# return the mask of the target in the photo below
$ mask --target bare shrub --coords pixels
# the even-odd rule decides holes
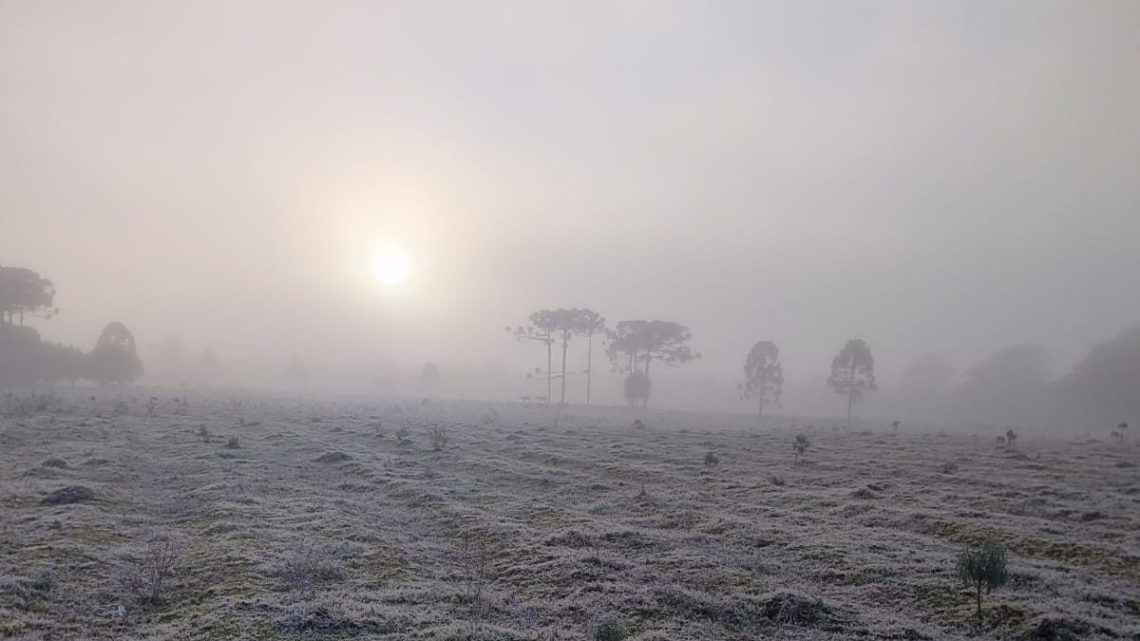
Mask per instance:
[[[794,463],[798,465],[801,457],[806,453],[810,446],[810,441],[806,435],[797,434],[793,443],[793,448],[795,455]]]
[[[206,443],[210,443],[211,435],[209,429],[204,425],[200,425],[196,433],[198,437],[202,442]]]
[[[483,597],[484,588],[493,580],[493,561],[494,551],[485,531],[475,526],[468,525],[461,527],[458,535],[457,554],[461,577],[465,587],[465,597],[478,616],[485,608]]]
[[[951,474],[955,473],[959,470],[959,466],[954,462],[947,462],[940,466],[940,472],[944,474]]]
[[[777,475],[771,475],[769,478],[770,483],[778,487],[782,487],[786,485],[786,481],[783,476]]]
[[[156,537],[152,539],[136,554],[128,557],[127,563],[120,571],[120,583],[123,589],[144,605],[155,605],[162,602],[181,568],[182,545],[169,538]]]
[[[442,451],[448,444],[449,438],[445,427],[441,425],[432,426],[428,431],[429,441],[433,451]]]
[[[309,594],[314,588],[318,584],[343,578],[342,568],[338,564],[327,559],[325,554],[317,546],[310,544],[292,550],[280,565],[277,574],[287,588],[296,590],[304,594]]]
[[[240,449],[240,443],[238,437],[234,436],[230,436],[225,445],[226,449]]]
[[[593,637],[595,641],[622,641],[626,638],[627,634],[625,626],[617,618],[608,616],[599,619],[593,625]]]
[[[704,459],[703,461],[705,466],[715,466],[719,463],[719,459],[715,453],[716,452],[709,451],[704,455]]]

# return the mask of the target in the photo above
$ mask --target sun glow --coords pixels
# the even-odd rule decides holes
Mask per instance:
[[[402,251],[393,249],[387,249],[374,252],[371,259],[370,270],[373,277],[382,284],[392,286],[402,285],[407,282],[411,275],[413,270],[412,262],[408,254]]]

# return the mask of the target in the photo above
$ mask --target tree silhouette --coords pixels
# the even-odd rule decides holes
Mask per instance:
[[[836,393],[847,396],[847,422],[851,422],[853,405],[862,400],[865,392],[874,391],[876,387],[873,356],[865,341],[861,339],[850,339],[833,360],[830,375],[827,380],[828,384]]]
[[[587,336],[589,340],[587,374],[587,405],[589,401],[589,370],[592,360],[592,336],[604,329],[604,319],[593,310],[574,308],[560,308],[553,310],[542,310],[531,317],[531,321],[537,328],[547,330],[553,338],[561,342],[560,391],[560,404],[564,405],[566,401],[567,363],[567,354],[570,341],[576,335]]]
[[[95,346],[90,355],[91,371],[92,379],[102,384],[110,383],[125,384],[137,379],[143,372],[142,364],[138,356],[134,336],[126,326],[120,322],[111,322],[102,331]]]
[[[649,378],[642,372],[635,371],[623,380],[623,394],[628,405],[633,406],[640,402],[645,403],[650,395],[651,383]]]
[[[1136,325],[1110,339],[1093,346],[1084,358],[1056,383],[1054,398],[1056,406],[1050,408],[1053,413],[1073,422],[1101,423],[1111,425],[1140,416],[1140,325]],[[1118,425],[1118,429],[1127,429],[1126,424]]]
[[[629,320],[618,322],[614,329],[606,331],[609,342],[607,354],[617,371],[624,371],[628,378],[640,372],[649,382],[652,361],[657,360],[671,366],[679,365],[699,357],[687,344],[692,335],[686,326],[670,321]],[[645,395],[641,398],[643,407],[647,407],[649,386],[645,384]]]
[[[592,310],[586,308],[578,310],[577,321],[577,333],[586,336],[588,341],[587,353],[586,384],[586,405],[590,405],[591,401],[592,367],[592,343],[594,334],[605,334],[605,319],[600,315]]]
[[[743,398],[758,398],[758,416],[763,416],[764,406],[772,404],[778,404],[783,384],[783,372],[777,345],[770,341],[758,341],[752,348],[747,356],[744,367],[745,381],[739,385]]]
[[[0,387],[32,386],[42,374],[43,346],[39,333],[31,327],[16,326],[0,323]]]
[[[24,314],[45,311],[48,317],[55,311],[52,307],[55,291],[52,282],[29,269],[16,267],[0,266],[0,324],[11,324],[17,319],[22,326]]]
[[[50,383],[54,383],[58,381],[68,381],[73,388],[76,381],[87,377],[88,369],[88,356],[78,348],[71,346],[55,343],[44,343],[42,351],[43,355],[42,378]]]
[[[547,380],[547,388],[546,403],[550,404],[552,393],[552,347],[554,340],[553,333],[553,324],[548,309],[530,314],[530,324],[526,327],[519,326],[515,328],[507,327],[506,331],[514,336],[516,340],[529,340],[541,342],[546,346],[547,356],[547,366],[545,371]]]

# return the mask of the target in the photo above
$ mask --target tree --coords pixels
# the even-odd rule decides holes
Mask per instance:
[[[830,375],[827,380],[828,385],[838,394],[847,396],[847,422],[851,422],[853,405],[862,400],[865,392],[874,391],[876,387],[873,356],[865,341],[861,339],[850,339],[833,360]]]
[[[90,355],[92,379],[102,384],[113,382],[121,385],[137,379],[143,372],[142,364],[138,356],[134,336],[126,326],[120,322],[111,322],[103,329],[95,346]]]
[[[650,395],[651,381],[644,373],[635,371],[623,379],[623,393],[628,405],[634,406],[639,402],[644,403]]]
[[[52,307],[55,291],[52,282],[29,269],[24,268],[0,266],[0,324],[12,324],[16,318],[22,326],[24,314],[45,311],[49,317],[55,311]]]
[[[537,313],[538,317],[532,316],[532,322],[537,327],[546,329],[561,342],[560,395],[560,404],[564,405],[566,401],[567,361],[568,347],[573,335],[587,336],[589,340],[587,373],[587,405],[589,401],[590,373],[589,368],[592,362],[592,336],[604,329],[604,318],[592,310],[575,308],[559,308],[554,310],[543,310]]]
[[[76,381],[82,378],[86,378],[88,373],[88,357],[79,348],[55,343],[43,343],[43,364],[42,373],[43,379],[51,383],[59,381],[68,381],[73,388]]]
[[[699,357],[687,344],[691,337],[691,333],[687,327],[676,322],[656,320],[652,321],[632,320],[618,322],[614,329],[606,331],[610,342],[606,353],[617,370],[626,372],[629,377],[640,371],[648,382],[652,361],[657,360],[671,366],[679,365]],[[643,407],[647,406],[648,396],[648,387],[642,400]]]
[[[417,383],[422,393],[429,397],[431,397],[441,378],[441,373],[437,364],[430,362],[423,366],[417,378]]]
[[[739,385],[743,398],[758,398],[758,416],[763,416],[764,406],[772,404],[778,404],[783,384],[783,372],[777,345],[770,341],[758,341],[752,348],[746,358],[744,366],[745,381]]]
[[[29,386],[33,385],[42,374],[43,346],[40,336],[33,328],[4,324],[0,324],[0,388]]]
[[[1112,425],[1140,416],[1140,324],[1126,330],[1117,336],[1092,347],[1086,356],[1055,384],[1053,414],[1062,416],[1070,423],[1101,424]]]
[[[533,313],[530,317],[530,324],[526,327],[519,326],[515,328],[507,327],[506,331],[514,336],[516,340],[529,340],[541,342],[546,346],[547,356],[547,366],[545,371],[547,380],[547,389],[546,402],[550,404],[552,393],[552,347],[554,340],[552,332],[552,324],[546,310]]]
[[[590,309],[579,309],[577,319],[577,333],[586,336],[588,340],[586,378],[586,405],[590,405],[591,401],[592,366],[592,343],[594,334],[605,334],[605,320],[602,316]]]
[[[1006,551],[1001,543],[989,537],[979,549],[968,547],[962,551],[957,560],[957,574],[964,584],[975,589],[978,619],[982,617],[982,593],[984,588],[986,594],[1006,583],[1008,578]]]

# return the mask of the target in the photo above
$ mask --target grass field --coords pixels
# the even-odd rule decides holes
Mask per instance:
[[[844,429],[738,417],[574,407],[558,418],[550,408],[451,402],[409,403],[304,399],[220,393],[209,395],[139,390],[66,393],[38,405],[8,399],[0,427],[0,638],[31,639],[755,639],[1140,639],[1140,448],[1086,440],[1050,440],[1022,434],[1015,450],[996,446],[992,435],[895,433],[889,426]],[[1009,549],[1011,581],[986,599],[983,620],[974,618],[973,595],[956,580],[953,560],[962,547],[991,535]],[[796,434],[806,434],[812,444],[798,465],[791,445]]]

